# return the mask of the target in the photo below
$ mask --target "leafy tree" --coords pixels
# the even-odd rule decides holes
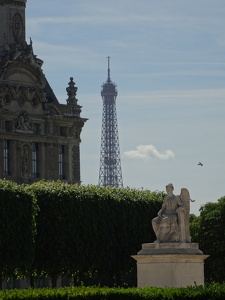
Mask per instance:
[[[210,255],[205,262],[205,275],[206,281],[211,281],[224,282],[225,280],[225,238],[225,197],[221,197],[216,203],[208,203],[201,207],[200,211],[200,215],[191,225],[194,232],[194,239],[199,242],[199,246],[203,253]]]
[[[199,241],[200,222],[200,217],[198,216],[193,215],[195,214],[190,214],[190,229],[191,241],[195,243],[198,243]]]

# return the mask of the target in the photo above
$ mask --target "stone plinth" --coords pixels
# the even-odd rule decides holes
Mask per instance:
[[[198,285],[204,285],[204,260],[209,256],[203,254],[199,249],[197,243],[149,243],[142,245],[142,250],[136,255],[132,256],[137,262],[137,275],[138,287],[154,286],[159,287],[182,287]]]

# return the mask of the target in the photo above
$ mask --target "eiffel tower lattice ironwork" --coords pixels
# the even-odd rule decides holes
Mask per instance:
[[[106,82],[102,85],[102,89],[101,94],[103,102],[102,125],[101,144],[100,159],[99,182],[99,186],[108,186],[123,187],[123,183],[121,166],[119,140],[117,119],[116,106],[117,89],[115,83],[112,82],[110,76],[110,57],[108,57],[108,77]]]

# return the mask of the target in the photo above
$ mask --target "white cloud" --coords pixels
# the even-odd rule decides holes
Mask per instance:
[[[174,158],[175,155],[173,151],[169,150],[166,150],[163,154],[162,152],[160,153],[154,145],[141,145],[137,146],[136,150],[132,150],[124,152],[124,154],[126,157],[133,158],[139,158],[143,159],[150,158],[154,158],[162,160],[166,160],[172,158]]]

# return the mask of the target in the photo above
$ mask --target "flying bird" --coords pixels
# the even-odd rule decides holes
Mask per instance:
[[[203,167],[203,165],[200,161],[198,164],[198,165]]]

